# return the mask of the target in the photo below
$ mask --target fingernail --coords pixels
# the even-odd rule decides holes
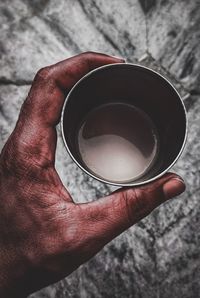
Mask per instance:
[[[176,178],[172,178],[163,185],[163,191],[165,195],[166,199],[169,199],[179,195],[184,191],[186,187],[184,182],[181,178],[175,177]]]
[[[126,62],[126,59],[124,58],[112,55],[109,56],[119,60],[123,62]]]

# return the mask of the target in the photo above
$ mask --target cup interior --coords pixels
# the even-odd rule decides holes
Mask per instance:
[[[132,64],[120,64],[122,63],[104,66],[92,71],[81,79],[75,85],[69,93],[64,104],[61,119],[61,126],[64,142],[70,155],[79,166],[86,172],[93,177],[101,181],[112,184],[122,186],[127,185],[137,185],[149,182],[164,174],[174,163],[182,152],[185,143],[187,122],[185,108],[183,103],[179,95],[173,86],[163,77],[157,73],[145,67]],[[146,113],[151,119],[157,129],[159,140],[159,149],[154,166],[141,177],[128,183],[112,183],[90,173],[81,160],[80,154],[77,149],[77,133],[81,123],[89,112],[101,105],[109,103],[116,103],[118,102],[133,105]]]

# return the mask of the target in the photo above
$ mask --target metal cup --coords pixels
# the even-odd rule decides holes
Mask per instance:
[[[187,122],[186,109],[180,96],[176,90],[168,80],[156,72],[146,67],[134,64],[129,64],[119,63],[117,64],[112,64],[100,67],[92,71],[83,77],[73,86],[66,99],[63,107],[61,119],[61,128],[63,140],[67,150],[71,157],[80,168],[89,175],[102,182],[117,186],[135,186],[144,184],[159,178],[173,166],[182,153],[186,141],[187,129]],[[78,129],[88,113],[99,106],[109,103],[115,103],[117,102],[129,104],[139,108],[143,111],[150,117],[157,129],[159,140],[159,151],[154,165],[142,176],[136,180],[130,181],[126,183],[117,183],[108,181],[99,177],[88,170],[85,166],[78,151],[77,140]]]

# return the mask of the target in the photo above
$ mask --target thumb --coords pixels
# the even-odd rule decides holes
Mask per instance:
[[[85,237],[87,238],[87,242],[92,239],[92,243],[97,245],[94,249],[98,250],[103,246],[125,230],[146,216],[158,206],[169,199],[178,195],[185,190],[185,185],[182,179],[179,176],[169,173],[157,180],[144,186],[133,188],[124,188],[117,191],[106,197],[100,199],[91,203],[81,204],[82,213],[83,225],[86,224],[87,227]]]

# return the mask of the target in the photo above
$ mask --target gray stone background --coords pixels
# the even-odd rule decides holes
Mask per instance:
[[[200,297],[200,204],[199,200],[200,186],[200,51],[200,0],[114,0],[110,1],[102,0],[32,0],[0,0],[0,150],[14,127],[21,104],[25,98],[35,73],[39,68],[84,51],[92,50],[125,57],[130,62],[145,64],[162,73],[171,80],[183,96],[188,113],[189,123],[188,141],[182,156],[173,169],[183,176],[187,185],[187,191],[178,198],[171,201],[156,210],[149,216],[107,245],[98,255],[67,278],[31,296],[33,298],[67,297],[96,298],[114,297],[118,298],[139,297],[145,298],[158,297],[164,298],[179,297],[183,298]],[[56,166],[64,183],[76,201],[80,202],[95,199],[110,192],[112,188],[88,177],[73,163],[67,154],[59,136],[56,162]]]

